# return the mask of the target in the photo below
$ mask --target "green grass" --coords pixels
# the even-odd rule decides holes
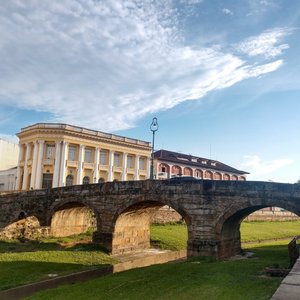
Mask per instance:
[[[2,290],[29,283],[49,278],[48,274],[55,274],[62,275],[74,272],[90,269],[96,266],[111,264],[115,262],[107,253],[100,251],[98,246],[93,244],[78,244],[71,246],[63,246],[52,238],[51,242],[37,241],[31,241],[23,243],[17,242],[0,242],[0,290]],[[76,237],[69,237],[69,242]]]
[[[300,221],[271,222],[263,221],[258,222],[243,222],[241,225],[241,238],[242,242],[250,242],[255,241],[275,239],[290,238],[300,234]]]
[[[91,243],[91,232],[84,234],[61,238],[50,238],[22,243],[18,242],[0,242],[0,290],[48,278],[48,274],[56,274],[60,275],[88,269],[116,262],[111,257],[97,246]],[[255,251],[259,259],[246,262],[228,262],[231,269],[239,268],[240,265],[251,269],[250,264],[258,265],[256,271],[262,272],[263,265],[276,263],[278,256],[284,265],[288,257],[286,249],[282,241],[263,243],[258,242],[265,240],[287,238],[296,235],[300,232],[300,220],[291,222],[252,222],[242,223],[241,230],[242,241],[258,241],[257,245],[253,244],[244,246]],[[218,271],[219,266],[228,265],[224,263],[210,262],[201,259],[200,263],[186,262],[181,267],[172,265],[160,266],[154,266],[149,269],[151,276],[155,277],[170,285],[170,289],[178,290],[164,277],[170,273],[175,272],[182,272],[185,277],[173,277],[174,282],[181,286],[181,281],[193,275],[188,275],[188,268],[194,269],[196,264],[200,273],[211,267],[216,273],[220,272],[228,279],[219,290],[226,294],[224,290],[226,285],[231,286],[234,279],[230,272],[225,276],[222,268]],[[152,245],[165,249],[178,250],[186,248],[187,230],[185,225],[179,224],[175,225],[151,225],[151,237]],[[104,279],[104,285],[110,285],[113,292],[108,292],[103,297],[118,297],[113,291],[123,291],[117,284],[131,286],[131,280],[139,282],[134,276],[147,277],[147,269],[142,269],[141,275],[135,275],[126,283],[127,272],[123,275],[114,275],[109,279]],[[137,294],[128,290],[128,296],[132,295],[132,299],[138,298],[139,293],[144,293],[139,288]],[[213,276],[211,272],[208,282],[201,285],[203,289],[207,283],[207,288],[212,284]],[[202,274],[194,278],[196,282],[204,280],[201,276],[206,277]],[[150,288],[161,289],[158,282]],[[222,281],[215,273],[215,282]],[[182,286],[182,291],[188,288],[188,284]],[[196,286],[193,292],[198,293],[198,289]],[[164,294],[172,297],[167,290]],[[107,280],[117,280],[108,284]],[[269,245],[269,247],[262,247],[262,245]],[[143,286],[144,279],[140,279]],[[217,291],[218,286],[212,288]],[[274,279],[275,285],[279,282]],[[138,271],[132,270],[133,274]],[[208,292],[207,297],[211,297]]]
[[[157,247],[161,249],[169,249],[174,251],[179,250],[186,249],[187,235],[187,228],[185,224],[166,224],[164,225],[152,225],[150,229],[151,231],[151,244],[153,247]]]
[[[300,221],[273,222],[265,221],[260,221],[258,222],[243,222],[241,225],[241,239],[242,243],[253,242],[257,241],[258,242],[266,240],[286,239],[290,239],[300,233]],[[151,242],[154,247],[158,247],[164,249],[177,250],[186,249],[187,233],[187,228],[185,224],[167,224],[165,225],[151,225]]]
[[[137,269],[115,274],[78,284],[64,286],[54,289],[37,293],[27,299],[50,299],[62,300],[75,299],[192,299],[221,299],[225,300],[237,299],[250,300],[270,299],[282,279],[267,277],[264,273],[264,268],[278,264],[285,267],[288,265],[286,246],[278,245],[258,248],[250,248],[256,253],[255,258],[237,261],[226,261],[220,262],[211,260],[207,258],[199,258],[182,262],[157,265],[146,268]]]

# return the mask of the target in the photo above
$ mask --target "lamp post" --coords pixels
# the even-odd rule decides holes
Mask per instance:
[[[158,129],[159,126],[158,125],[157,119],[158,118],[154,117],[150,126],[150,130],[151,130],[153,135],[152,144],[152,149],[151,160],[150,175],[150,179],[153,180],[154,178],[154,143],[155,133]]]

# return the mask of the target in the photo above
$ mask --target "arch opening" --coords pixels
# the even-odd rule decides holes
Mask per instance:
[[[159,223],[159,219],[164,216],[158,216],[161,212],[165,213],[166,208],[167,209],[173,212],[174,211],[180,222],[189,226],[190,223],[184,215],[185,214],[179,212],[163,203],[154,201],[145,202],[134,204],[122,211],[116,218],[112,241],[112,255],[119,255],[132,252],[141,251],[151,248],[158,248],[150,242],[151,238],[150,225],[154,223]],[[184,230],[189,231],[185,226]]]
[[[56,237],[62,237],[84,233],[88,231],[92,231],[96,230],[97,226],[97,219],[92,209],[89,207],[81,203],[69,202],[57,208],[51,218],[50,235]]]
[[[247,223],[251,223],[251,221],[253,225],[260,223],[265,223],[270,222],[274,224],[278,222],[281,223],[280,227],[284,227],[284,221],[300,221],[299,213],[291,207],[282,208],[264,205],[254,206],[245,208],[237,211],[231,215],[225,216],[221,222],[217,226],[217,234],[219,238],[220,242],[218,248],[218,258],[226,258],[242,253],[242,247],[241,242],[242,238],[241,233],[241,228],[242,222],[245,228]],[[264,238],[262,237],[267,235],[262,232],[260,236],[255,236],[253,242],[257,241],[257,242],[261,243]],[[294,237],[292,236],[286,236],[287,239]],[[295,236],[300,233],[295,232]]]

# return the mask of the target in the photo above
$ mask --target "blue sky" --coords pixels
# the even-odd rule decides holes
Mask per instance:
[[[250,172],[249,180],[269,180],[285,182],[296,182],[300,177],[299,101],[300,77],[300,2],[287,0],[236,0],[216,1],[212,0],[118,1],[67,0],[61,1],[11,0],[2,2],[0,10],[0,136],[10,139],[22,127],[38,122],[61,122],[152,141],[149,126],[153,117],[157,117],[160,126],[156,136],[156,149],[162,148],[219,160],[232,166]]]

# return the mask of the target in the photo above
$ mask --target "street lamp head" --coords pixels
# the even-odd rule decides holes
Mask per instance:
[[[158,122],[156,117],[154,117],[150,126],[150,129],[153,133],[157,131],[159,127]]]

